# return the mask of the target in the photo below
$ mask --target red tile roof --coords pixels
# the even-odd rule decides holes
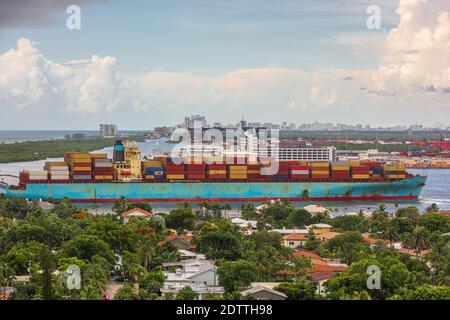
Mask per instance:
[[[375,245],[379,242],[383,243],[384,244],[388,244],[389,242],[388,240],[372,238],[368,233],[363,233],[362,236],[364,241],[371,245]]]
[[[122,216],[127,217],[137,211],[141,213],[147,217],[153,216],[152,215],[152,213],[137,207],[135,208],[133,208],[127,211],[122,213]]]
[[[287,235],[283,237],[284,240],[299,241],[305,241],[308,239],[304,236],[306,235],[296,233],[292,233],[292,234]]]

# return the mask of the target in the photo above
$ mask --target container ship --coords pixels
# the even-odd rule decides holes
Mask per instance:
[[[248,158],[227,158],[212,156],[205,158],[176,159],[166,156],[155,157],[150,160],[141,161],[141,153],[136,143],[116,141],[113,153],[113,159],[108,159],[107,154],[70,152],[65,154],[63,162],[46,162],[44,170],[20,172],[18,185],[0,184],[0,191],[8,196],[32,199],[58,199],[67,198],[74,202],[113,202],[123,197],[132,202],[196,202],[204,201],[227,202],[236,201],[240,202],[278,200],[301,201],[314,200],[327,201],[417,199],[426,181],[426,176],[408,174],[402,164],[390,164],[372,161],[347,161],[325,162],[297,161],[279,161],[278,173],[268,175],[266,166],[256,161],[251,163]],[[184,160],[184,164],[179,164],[180,160]]]

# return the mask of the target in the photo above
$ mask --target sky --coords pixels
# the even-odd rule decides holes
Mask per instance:
[[[121,0],[1,0],[0,5],[0,129],[97,129],[100,123],[117,123],[119,129],[140,130],[183,122],[185,115],[204,114],[209,122],[235,123],[243,116],[247,121],[308,123],[313,121],[381,126],[404,125],[417,123],[450,125],[450,1],[446,0],[207,0],[126,1]],[[72,15],[65,10],[73,3],[80,8],[80,29],[69,29],[65,23]],[[380,27],[374,29],[367,26],[373,12],[367,12],[368,7],[374,5],[380,9]]]

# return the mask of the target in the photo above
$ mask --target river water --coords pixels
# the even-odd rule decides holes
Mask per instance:
[[[450,210],[450,169],[410,169],[409,172],[428,176],[427,182],[418,200],[390,201],[376,201],[322,202],[322,204],[335,210],[334,215],[338,215],[362,209],[369,211],[373,211],[382,203],[386,205],[388,211],[394,212],[397,208],[411,205],[416,206],[422,211],[433,203],[436,203],[441,210]],[[38,170],[44,166],[45,161],[52,160],[56,161],[61,160],[61,158],[36,161],[4,164],[0,164],[0,174],[8,174],[17,175],[20,171],[25,169]],[[142,151],[142,155],[152,155],[170,151],[172,145],[166,143],[162,139],[138,143]],[[178,206],[178,203],[152,203],[150,204],[155,212],[166,212]],[[109,211],[112,205],[108,204],[95,205],[95,210],[101,212]],[[236,214],[239,208],[242,203],[231,203],[232,209],[230,214]],[[98,153],[106,153],[112,158],[112,146],[105,149],[94,151]],[[17,178],[1,177],[0,178],[11,184],[17,183]],[[294,206],[303,206],[307,204],[316,204],[316,202],[294,202]],[[80,206],[91,208],[94,206],[87,204],[80,204]],[[193,204],[194,208],[197,205]]]

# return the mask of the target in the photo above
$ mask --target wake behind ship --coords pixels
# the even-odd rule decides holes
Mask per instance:
[[[326,162],[280,161],[278,172],[269,176],[265,172],[265,166],[258,162],[250,163],[248,159],[233,158],[231,163],[226,164],[223,157],[211,156],[205,164],[204,159],[193,159],[187,164],[176,164],[173,158],[165,156],[157,157],[151,160],[141,161],[140,151],[136,144],[119,142],[115,143],[113,160],[107,158],[107,154],[66,153],[63,162],[46,162],[44,170],[20,172],[19,185],[3,185],[0,191],[7,195],[32,199],[57,199],[68,198],[74,202],[113,202],[122,197],[133,202],[219,201],[217,202],[284,200],[296,201],[315,200],[347,201],[352,200],[417,199],[426,181],[426,177],[408,174],[402,165],[381,163],[372,161]]]

